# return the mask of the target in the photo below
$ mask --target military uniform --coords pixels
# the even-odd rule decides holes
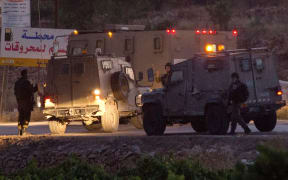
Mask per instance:
[[[21,78],[16,81],[14,88],[14,92],[17,100],[19,116],[18,123],[18,133],[19,135],[23,135],[25,134],[29,124],[31,115],[31,111],[33,111],[34,101],[34,94],[37,90],[37,86],[33,87],[33,86],[25,76],[22,76]]]
[[[237,126],[237,124],[238,122],[243,129],[244,129],[245,133],[250,133],[251,131],[248,126],[244,121],[241,115],[241,110],[240,112],[241,104],[241,89],[240,87],[244,84],[238,80],[237,80],[230,85],[229,90],[229,100],[231,103],[231,129],[230,134],[234,134]]]
[[[167,73],[161,77],[161,81],[163,86],[166,87],[167,87],[169,82],[171,78],[171,73]]]

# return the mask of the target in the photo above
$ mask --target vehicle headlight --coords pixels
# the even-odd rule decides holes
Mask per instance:
[[[94,95],[99,96],[101,93],[102,92],[98,89],[95,89],[93,92]]]
[[[143,106],[142,101],[142,94],[140,94],[136,96],[135,99],[135,103],[137,107],[142,107]]]

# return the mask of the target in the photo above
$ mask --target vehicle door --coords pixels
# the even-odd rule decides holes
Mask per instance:
[[[165,87],[165,94],[166,106],[164,106],[164,113],[168,116],[180,116],[184,114],[186,99],[186,88],[187,80],[186,82],[185,78],[187,75],[187,70],[186,63],[182,63],[178,64],[173,67],[173,71],[171,75],[170,80],[167,87]]]
[[[257,52],[253,53],[252,51],[251,57],[253,62],[253,71],[255,79],[255,89],[257,100],[258,103],[263,104],[267,104],[273,102],[279,101],[281,100],[281,96],[277,95],[277,91],[280,90],[279,87],[279,81],[277,75],[276,68],[274,64],[273,58],[268,52],[264,51],[262,52]]]
[[[192,60],[189,69],[190,71],[187,97],[188,101],[187,105],[188,107],[188,114],[192,116],[200,116],[204,115],[205,105],[212,102],[221,102],[225,93],[229,86],[229,75],[228,71],[229,69],[229,65],[227,57],[203,57],[197,58]]]
[[[239,74],[240,78],[241,81],[247,85],[249,92],[249,97],[247,101],[247,103],[256,103],[257,101],[257,93],[256,88],[254,71],[253,64],[253,60],[251,57],[250,53],[246,52],[245,53],[241,53],[237,54],[233,57],[232,62],[231,73],[236,72]]]
[[[99,80],[99,73],[98,68],[97,61],[96,57],[92,56],[84,56],[80,57],[72,57],[71,60],[72,66],[71,64],[71,68],[72,76],[71,74],[72,96],[72,105],[75,107],[83,107],[91,105],[93,105],[95,99],[93,99],[93,93],[95,89],[99,89],[100,85]]]

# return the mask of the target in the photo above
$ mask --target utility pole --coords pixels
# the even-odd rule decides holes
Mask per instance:
[[[59,0],[54,0],[55,15],[54,19],[55,17],[54,21],[55,25],[55,28],[58,28],[58,20],[59,16],[58,18],[59,14],[58,10],[59,6]]]

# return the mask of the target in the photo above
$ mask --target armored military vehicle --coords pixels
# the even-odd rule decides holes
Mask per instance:
[[[141,109],[135,105],[135,99],[140,92],[137,89],[133,70],[130,64],[123,58],[108,56],[99,56],[97,54],[87,54],[86,50],[81,48],[81,41],[78,47],[69,48],[70,56],[54,56],[49,62],[48,66],[47,85],[45,89],[45,96],[44,101],[45,107],[43,111],[46,116],[49,120],[49,126],[51,133],[60,134],[65,132],[67,124],[73,121],[82,121],[84,126],[89,130],[97,130],[102,128],[106,132],[113,132],[118,130],[119,118],[129,118],[133,125],[138,128],[142,128],[142,118],[140,114]]]
[[[233,72],[239,73],[241,81],[247,84],[250,96],[248,100],[241,106],[241,112],[247,124],[252,120],[259,131],[272,131],[276,124],[276,110],[285,105],[285,101],[282,100],[282,94],[274,65],[275,57],[265,48],[259,48],[257,49],[214,52],[201,54],[197,54],[192,58],[172,66],[172,72],[170,80],[168,84],[165,88],[153,90],[152,92],[143,94],[141,102],[143,111],[143,119],[144,129],[147,135],[161,135],[165,132],[166,125],[177,123],[190,123],[196,132],[204,132],[208,131],[212,134],[223,134],[227,133],[229,122],[229,114],[228,89],[231,82],[230,77]],[[212,48],[206,47],[209,52]]]
[[[69,43],[70,48],[77,47],[87,48],[88,53],[93,53],[97,50],[104,54],[116,54],[114,56],[125,57],[127,61],[131,63],[137,79],[142,75],[144,79],[138,82],[139,85],[152,87],[153,89],[163,87],[157,77],[164,72],[164,66],[166,63],[181,59],[186,59],[192,57],[195,53],[204,52],[205,45],[209,43],[214,44],[221,45],[227,49],[237,49],[237,38],[234,31],[217,31],[214,29],[209,29],[183,30],[172,28],[168,28],[167,30],[147,31],[145,30],[145,26],[137,25],[107,25],[104,30],[100,32],[84,31],[80,31],[75,35],[69,37]],[[152,70],[154,70],[155,78],[150,77]]]

